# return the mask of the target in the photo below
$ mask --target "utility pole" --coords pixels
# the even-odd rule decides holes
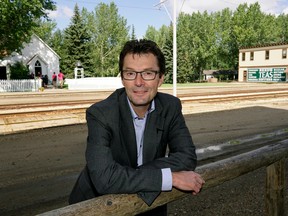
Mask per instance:
[[[177,24],[177,0],[174,0],[173,5],[173,20],[171,20],[173,25],[173,95],[176,96],[177,96],[177,28],[176,30]],[[171,17],[164,3],[168,0],[164,0],[159,3],[159,4],[153,6],[163,5],[170,19],[171,19]]]
[[[176,96],[177,96],[177,28],[177,20],[176,16],[177,11],[176,4],[176,0],[174,0],[173,5],[173,95]]]

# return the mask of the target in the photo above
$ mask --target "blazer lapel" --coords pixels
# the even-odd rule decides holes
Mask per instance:
[[[127,152],[129,156],[131,166],[134,168],[138,167],[137,166],[137,148],[135,132],[134,128],[133,121],[129,106],[127,100],[126,92],[125,94],[121,94],[119,98],[120,110],[120,134],[121,144]]]
[[[164,129],[164,126],[165,118],[160,115],[162,111],[162,107],[156,97],[155,100],[155,110],[151,113],[148,116],[146,123],[144,138],[143,151],[143,163],[146,163],[153,160],[158,157],[157,156],[159,150],[163,151],[162,150],[167,147],[162,147],[161,140]]]

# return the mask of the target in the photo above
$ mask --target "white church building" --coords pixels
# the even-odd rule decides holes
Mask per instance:
[[[21,62],[29,68],[29,73],[36,75],[34,76],[41,75],[47,75],[50,82],[51,82],[53,72],[56,72],[57,75],[60,69],[59,64],[60,56],[40,38],[34,34],[31,38],[30,42],[24,45],[24,46],[20,53],[13,52],[11,56],[6,57],[0,61],[0,80],[10,80],[10,66],[17,62]]]

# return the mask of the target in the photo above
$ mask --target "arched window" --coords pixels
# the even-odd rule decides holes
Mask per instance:
[[[42,70],[41,63],[37,60],[35,63],[35,75],[39,77],[40,76],[42,75]]]

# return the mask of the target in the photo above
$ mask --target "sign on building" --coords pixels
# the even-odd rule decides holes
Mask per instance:
[[[286,80],[286,76],[285,69],[287,68],[261,68],[255,69],[248,69],[248,77],[247,81],[254,82],[285,82]]]

